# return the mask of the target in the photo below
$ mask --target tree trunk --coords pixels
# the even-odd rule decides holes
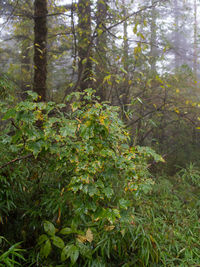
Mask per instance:
[[[96,49],[97,51],[96,56],[98,64],[96,66],[96,81],[97,79],[96,86],[97,94],[100,98],[101,101],[105,101],[107,98],[106,86],[103,83],[104,78],[107,74],[107,60],[106,56],[107,46],[107,34],[105,31],[107,16],[108,5],[107,4],[107,0],[98,0],[97,5],[96,24],[97,22],[97,31],[98,37],[97,35]]]
[[[35,0],[34,7],[34,61],[34,76],[33,91],[35,91],[40,97],[40,101],[46,101],[46,93],[47,89],[46,85],[47,73],[47,12],[48,14],[47,7],[47,0]]]
[[[156,67],[157,53],[156,42],[157,44],[156,37],[156,9],[154,5],[151,10],[151,22],[150,27],[151,33],[150,46],[150,61],[151,71],[154,72],[156,71]],[[155,0],[152,0],[151,3],[153,5],[155,4]]]
[[[78,68],[78,88],[80,91],[84,91],[86,89],[91,87],[92,85],[92,60],[90,59],[91,55],[92,46],[91,29],[91,1],[89,0],[79,0],[78,9],[78,20],[79,18],[78,28],[77,33],[78,31],[78,55],[79,59]]]
[[[123,75],[125,76],[125,80],[122,86],[121,95],[122,95],[123,111],[123,120],[126,121],[127,119],[127,117],[125,113],[128,110],[129,96],[130,95],[128,81],[128,67],[129,53],[128,34],[128,24],[126,19],[123,24],[123,65],[124,69],[127,73]],[[123,15],[125,19],[127,16],[127,11],[125,3],[125,0],[122,1],[123,7]]]

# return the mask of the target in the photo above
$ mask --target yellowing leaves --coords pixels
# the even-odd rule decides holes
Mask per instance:
[[[130,86],[132,84],[132,80],[129,80],[128,83]]]
[[[81,243],[83,243],[87,241],[90,243],[93,241],[93,234],[90,228],[88,228],[88,229],[85,236],[81,235],[79,235],[77,236],[77,240]]]
[[[42,122],[43,118],[44,120],[43,115],[41,110],[37,110],[36,118],[37,120],[41,120]]]
[[[91,243],[93,240],[93,234],[90,228],[89,227],[86,233],[86,235],[87,241]]]
[[[138,46],[134,48],[134,54],[136,58],[137,58],[139,54],[140,54],[142,49],[141,50],[141,46]]]
[[[104,227],[105,231],[111,231],[116,227],[113,225],[109,225],[111,226],[106,226]]]
[[[112,84],[111,81],[111,75],[107,75],[109,76],[104,77],[103,83],[107,82],[110,86]]]
[[[173,110],[178,114],[180,114],[180,111],[176,108]]]

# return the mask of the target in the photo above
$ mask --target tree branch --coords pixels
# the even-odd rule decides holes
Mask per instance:
[[[29,158],[33,156],[32,154],[28,154],[28,155],[16,158],[0,166],[0,169],[2,169],[8,166],[9,165],[21,160]]]

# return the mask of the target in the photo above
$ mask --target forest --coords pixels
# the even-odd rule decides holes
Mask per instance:
[[[200,89],[200,2],[195,0],[0,0],[0,266],[81,267],[200,267]]]

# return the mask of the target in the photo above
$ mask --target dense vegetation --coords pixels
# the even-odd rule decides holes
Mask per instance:
[[[15,1],[0,1],[1,13],[0,58],[0,266],[30,266],[53,267],[70,266],[107,267],[200,266],[200,174],[199,115],[198,24],[197,12],[199,7],[196,0],[186,2],[177,0],[169,1],[136,1],[80,0],[76,3],[65,3],[53,0],[23,0]],[[194,25],[185,24],[192,19]]]

